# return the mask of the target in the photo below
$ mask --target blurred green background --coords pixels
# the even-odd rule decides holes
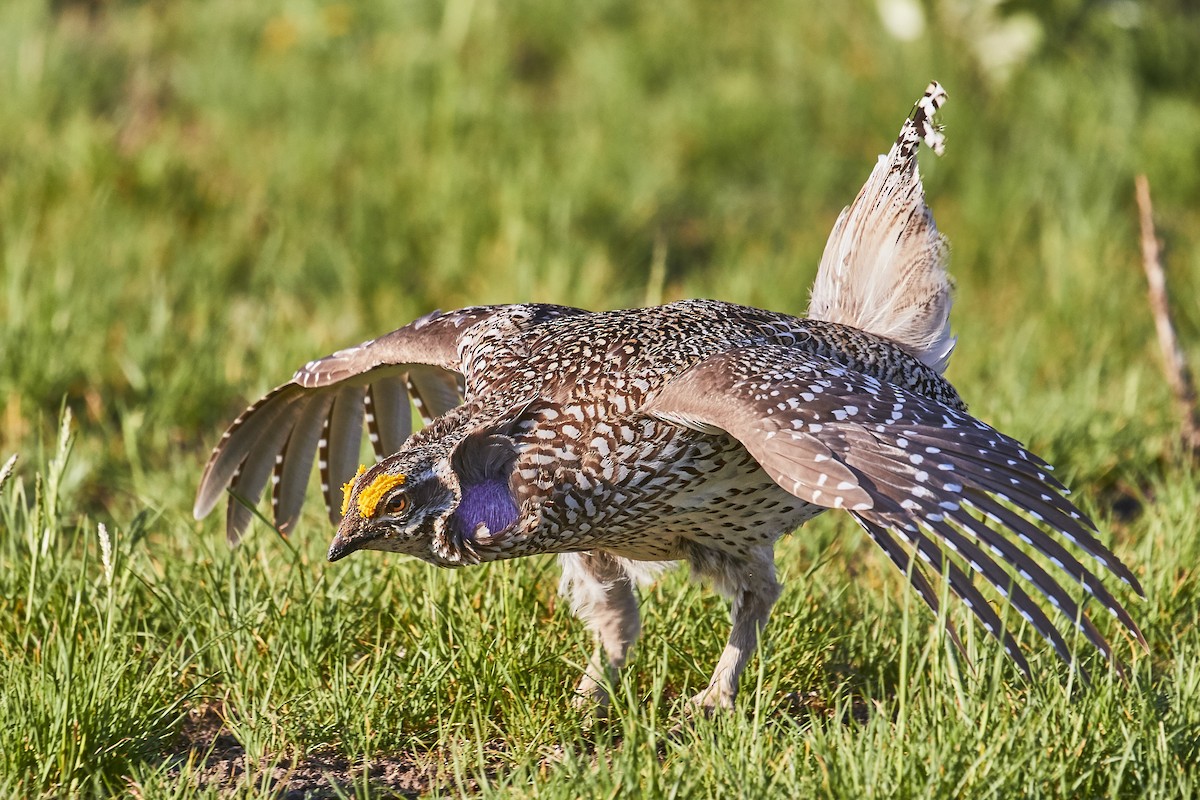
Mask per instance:
[[[5,450],[25,449],[53,427],[64,397],[79,419],[90,509],[127,512],[192,470],[230,414],[309,358],[400,325],[429,309],[526,299],[613,308],[690,296],[710,296],[801,313],[826,234],[930,77],[948,87],[946,159],[923,159],[931,203],[954,248],[961,346],[950,373],[979,412],[1035,438],[1043,401],[1028,409],[1029,394],[1068,395],[1056,412],[1082,425],[1146,426],[1127,447],[1168,425],[1140,272],[1132,175],[1148,173],[1170,259],[1181,332],[1197,340],[1200,206],[1200,17],[1171,2],[1031,3],[1024,9],[966,3],[607,3],[65,2],[8,2],[0,13],[0,248],[3,294],[0,347],[0,432]],[[666,259],[661,274],[651,270],[656,244]]]
[[[135,588],[117,598],[137,659],[163,626],[160,602],[202,618],[217,580],[185,569],[248,569],[267,586],[292,571],[320,580],[328,528],[313,509],[293,552],[259,526],[239,555],[224,554],[219,520],[191,521],[191,494],[210,447],[237,412],[308,359],[397,327],[434,308],[532,299],[607,309],[702,295],[802,314],[826,235],[932,77],[948,88],[946,156],[921,155],[929,202],[952,244],[959,346],[949,372],[975,413],[1055,461],[1139,573],[1172,588],[1177,610],[1141,608],[1162,642],[1195,632],[1176,557],[1194,534],[1194,496],[1167,495],[1195,485],[1174,444],[1177,422],[1161,372],[1141,271],[1133,176],[1148,175],[1166,250],[1178,328],[1193,366],[1200,356],[1200,14],[1185,0],[783,2],[446,0],[133,2],[9,0],[0,5],[0,459],[19,451],[16,477],[4,490],[2,654],[14,664],[64,632],[65,610],[100,591],[94,523],[125,533]],[[192,666],[164,671],[162,693],[146,725],[157,745],[112,750],[97,784],[82,779],[92,745],[32,744],[12,722],[12,791],[113,787],[137,760],[166,751],[184,710],[215,694],[237,715],[237,668],[188,661],[214,644],[205,634],[161,646]],[[263,740],[266,752],[326,742],[346,753],[440,741],[438,711],[381,740],[276,725]],[[524,585],[535,603],[553,603],[553,571],[540,562],[465,580]],[[383,602],[369,580],[384,562],[360,559],[340,588],[365,603]],[[34,666],[15,693],[40,698],[76,666]],[[790,556],[811,565],[843,526],[825,521]],[[73,413],[74,449],[66,464],[51,464],[63,404]],[[834,585],[861,557],[853,537],[822,578]],[[584,639],[558,611],[559,657]],[[65,742],[79,713],[64,699],[58,722]],[[572,678],[560,661],[549,667],[549,685]],[[403,574],[434,582],[419,565],[396,565]],[[104,628],[84,628],[67,637],[86,644]],[[1177,767],[1184,752],[1170,745],[1157,752]],[[1159,500],[1174,523],[1152,517]]]

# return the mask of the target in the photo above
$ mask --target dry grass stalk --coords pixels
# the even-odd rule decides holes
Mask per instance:
[[[1144,173],[1135,178],[1136,197],[1139,209],[1143,266],[1147,277],[1149,300],[1154,319],[1165,372],[1181,415],[1181,439],[1192,454],[1200,453],[1200,411],[1197,407],[1197,392],[1183,350],[1179,343],[1171,317],[1168,290],[1160,245],[1154,225],[1149,183]]]

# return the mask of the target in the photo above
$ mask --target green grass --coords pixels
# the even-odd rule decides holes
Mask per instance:
[[[514,796],[830,796],[1190,796],[1200,793],[1200,611],[1197,473],[1179,454],[1141,277],[1132,176],[1148,174],[1168,255],[1178,323],[1193,365],[1200,365],[1200,63],[1200,20],[1180,2],[1034,4],[1044,42],[1002,78],[974,55],[996,19],[954,16],[955,3],[931,3],[927,38],[903,44],[883,31],[873,4],[662,2],[314,2],[40,3],[17,0],[0,5],[0,458],[21,454],[0,494],[0,795],[216,796],[218,787],[196,788],[205,753],[187,755],[184,733],[220,722],[251,758],[244,797],[270,786],[272,765],[305,759],[400,760],[426,768],[435,792]],[[683,698],[702,687],[726,634],[724,603],[675,572],[644,594],[645,634],[608,723],[569,710],[570,690],[590,643],[555,595],[556,566],[541,557],[451,573],[373,553],[326,565],[329,526],[313,508],[290,544],[258,524],[240,550],[227,549],[218,519],[192,521],[191,498],[208,449],[238,410],[310,358],[391,329],[433,308],[530,299],[608,308],[703,295],[801,313],[827,231],[931,76],[948,86],[946,157],[922,159],[932,208],[954,247],[959,347],[949,373],[976,413],[1051,459],[1148,591],[1130,606],[1152,645],[1125,683],[1105,673],[1085,692],[1026,631],[1038,684],[1027,686],[978,628],[965,624],[969,659],[953,658],[933,621],[868,541],[842,519],[819,519],[781,545],[778,561],[788,585],[734,715],[677,728]],[[338,789],[351,797],[379,793],[362,778]]]

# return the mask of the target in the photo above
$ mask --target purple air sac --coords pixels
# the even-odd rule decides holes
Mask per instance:
[[[466,541],[473,541],[476,530],[480,524],[485,525],[492,536],[505,530],[516,522],[519,512],[506,481],[491,479],[462,487],[462,500],[450,520],[452,530]]]

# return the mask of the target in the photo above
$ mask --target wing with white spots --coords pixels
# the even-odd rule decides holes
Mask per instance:
[[[849,510],[901,567],[893,545],[897,536],[925,565],[946,577],[952,589],[1016,658],[1014,643],[990,607],[986,608],[961,566],[980,575],[1069,662],[1070,650],[1060,632],[1022,586],[1032,586],[1107,656],[1112,656],[1108,643],[1058,578],[1065,572],[1117,619],[1142,646],[1145,640],[1127,611],[1060,540],[1070,542],[1141,594],[1137,578],[1096,536],[1096,526],[1066,498],[1067,491],[1051,474],[1051,467],[1009,437],[961,411],[792,347],[764,346],[731,350],[703,360],[669,382],[643,410],[653,416],[702,430],[721,429],[738,439],[781,487],[810,504]],[[1050,573],[1017,542],[1042,554],[1058,571]]]
[[[389,334],[305,364],[291,379],[253,404],[235,420],[214,449],[201,479],[193,512],[197,520],[209,514],[227,489],[233,494],[227,511],[227,533],[232,543],[238,540],[253,516],[251,511],[271,481],[273,521],[280,532],[290,532],[300,514],[314,459],[318,460],[322,494],[330,518],[335,524],[340,520],[341,484],[350,479],[358,463],[364,423],[377,459],[398,451],[412,431],[410,400],[428,421],[459,404],[459,345],[466,329],[509,307],[476,307],[445,314],[435,312]]]

